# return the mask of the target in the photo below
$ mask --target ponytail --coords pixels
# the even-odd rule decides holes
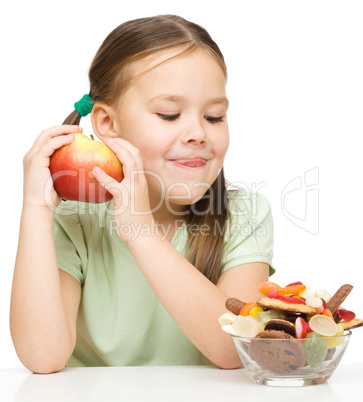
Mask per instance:
[[[75,125],[79,125],[81,118],[82,117],[87,116],[92,110],[94,103],[94,102],[90,96],[91,95],[85,94],[79,101],[74,103],[75,110],[67,117],[63,123],[64,126],[64,124]]]
[[[79,125],[80,123],[81,117],[77,111],[75,110],[70,114],[69,114],[67,118],[64,120],[62,124],[65,125]]]

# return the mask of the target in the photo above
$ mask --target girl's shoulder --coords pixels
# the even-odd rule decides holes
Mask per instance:
[[[256,215],[265,215],[271,212],[271,206],[270,202],[267,197],[260,193],[256,192],[250,192],[246,190],[242,189],[238,189],[234,190],[228,190],[227,195],[228,209],[231,214],[235,213],[238,215],[249,215],[247,216]]]

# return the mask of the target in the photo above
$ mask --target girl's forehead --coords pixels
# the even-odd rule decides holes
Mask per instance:
[[[185,46],[181,47],[179,47],[157,52],[157,53],[147,56],[135,62],[130,66],[131,76],[131,80],[133,81],[145,76],[150,72],[157,71],[159,67],[161,68],[170,64],[172,62],[174,67],[176,63],[180,63],[188,59],[194,58],[199,55],[202,55],[212,63],[217,63],[215,59],[204,50],[200,48],[189,50],[185,52]]]
[[[137,73],[141,73],[150,69],[156,68],[160,64],[167,62],[170,60],[174,60],[186,54],[182,52],[184,52],[186,48],[180,46],[176,47],[159,51],[144,57],[134,63],[133,64],[133,68]],[[188,52],[189,54],[192,52]]]
[[[151,99],[153,104],[162,102],[164,104],[168,101],[169,106],[172,102],[181,104],[192,97],[193,102],[212,103],[210,100],[213,99],[213,103],[221,103],[228,105],[228,101],[225,94],[226,77],[222,68],[215,58],[203,49],[195,49],[185,52],[179,48],[161,52],[135,62],[133,68],[129,64],[129,84],[119,99],[118,106],[121,108],[128,107],[135,101],[145,104],[151,105]],[[161,100],[159,99],[161,94],[163,95]],[[218,98],[218,102],[214,101]]]

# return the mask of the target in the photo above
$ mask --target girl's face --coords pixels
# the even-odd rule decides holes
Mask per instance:
[[[176,207],[194,203],[200,199],[215,180],[220,172],[229,143],[227,116],[228,103],[225,90],[226,81],[222,70],[213,57],[201,50],[176,57],[138,77],[137,75],[180,52],[180,49],[160,53],[151,61],[147,63],[143,60],[137,64],[133,70],[134,79],[129,88],[120,98],[117,108],[114,128],[119,136],[127,140],[140,150],[149,189],[150,198],[157,202],[161,199]]]

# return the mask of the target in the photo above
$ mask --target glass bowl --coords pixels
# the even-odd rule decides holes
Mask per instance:
[[[329,337],[327,338],[317,335],[317,338],[293,339],[280,339],[252,338],[242,337],[235,333],[230,325],[226,325],[221,328],[231,335],[235,348],[247,371],[256,383],[271,386],[302,386],[320,384],[324,383],[331,377],[343,356],[350,339],[351,332],[346,330],[345,335]]]

